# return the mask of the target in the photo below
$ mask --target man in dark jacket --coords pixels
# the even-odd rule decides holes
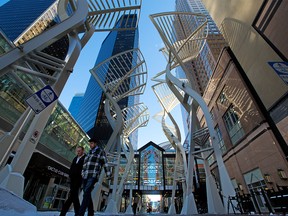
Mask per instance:
[[[82,182],[82,178],[81,174],[85,156],[84,152],[84,148],[82,146],[78,146],[76,150],[77,155],[73,160],[71,165],[69,174],[70,182],[70,193],[68,198],[63,205],[60,215],[61,216],[65,216],[69,209],[72,203],[73,203],[75,214],[79,211],[80,207],[79,197],[79,193],[81,186]]]
[[[90,216],[94,215],[94,211],[95,210],[91,211],[91,206],[93,207],[92,199],[91,197],[91,193],[94,187],[94,184],[97,182],[103,166],[104,168],[108,179],[111,178],[111,174],[108,168],[108,165],[106,156],[105,152],[102,148],[97,145],[97,141],[93,138],[89,140],[90,150],[88,154],[86,156],[84,162],[82,171],[83,185],[83,199],[78,213],[77,216],[84,216],[85,212],[88,206],[88,216]]]

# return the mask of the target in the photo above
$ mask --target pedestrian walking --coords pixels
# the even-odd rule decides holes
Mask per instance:
[[[133,214],[136,215],[137,207],[137,203],[135,201],[132,206]]]
[[[69,195],[67,199],[64,203],[61,212],[59,216],[65,216],[71,206],[72,202],[73,203],[75,214],[80,210],[79,194],[82,182],[82,178],[81,174],[85,156],[84,152],[84,148],[82,146],[78,146],[76,149],[76,153],[77,155],[73,160],[69,171],[70,189]]]
[[[111,174],[109,168],[108,170],[108,165],[106,155],[104,149],[97,145],[97,141],[93,138],[89,140],[90,151],[89,152],[86,156],[84,162],[82,171],[83,185],[83,199],[78,213],[77,216],[84,216],[86,210],[88,207],[88,216],[90,216],[94,215],[93,202],[92,203],[91,193],[94,187],[94,184],[97,182],[103,166],[104,168],[106,173],[107,179],[111,178]]]

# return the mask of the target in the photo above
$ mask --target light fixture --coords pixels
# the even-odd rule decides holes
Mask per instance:
[[[285,174],[284,170],[280,169],[277,170],[278,172],[279,177],[283,180],[287,180],[288,179],[286,173]]]
[[[242,191],[243,191],[243,187],[242,184],[239,183],[238,186],[239,190]]]
[[[272,181],[270,174],[264,174],[264,178],[266,182],[266,183],[270,183],[271,185]]]

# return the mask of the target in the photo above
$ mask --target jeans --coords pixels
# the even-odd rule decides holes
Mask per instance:
[[[91,193],[97,180],[96,178],[88,178],[83,180],[83,199],[81,204],[80,209],[78,213],[79,216],[84,216],[86,210],[88,207],[88,215],[94,215],[94,211],[93,204],[92,200]]]

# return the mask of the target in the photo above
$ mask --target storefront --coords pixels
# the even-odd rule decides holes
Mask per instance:
[[[40,153],[34,153],[24,174],[25,180],[24,199],[25,199],[37,207],[38,210],[60,210],[64,202],[68,195],[69,191],[69,184],[67,183],[69,170],[67,167],[63,166],[49,158],[45,156]]]

